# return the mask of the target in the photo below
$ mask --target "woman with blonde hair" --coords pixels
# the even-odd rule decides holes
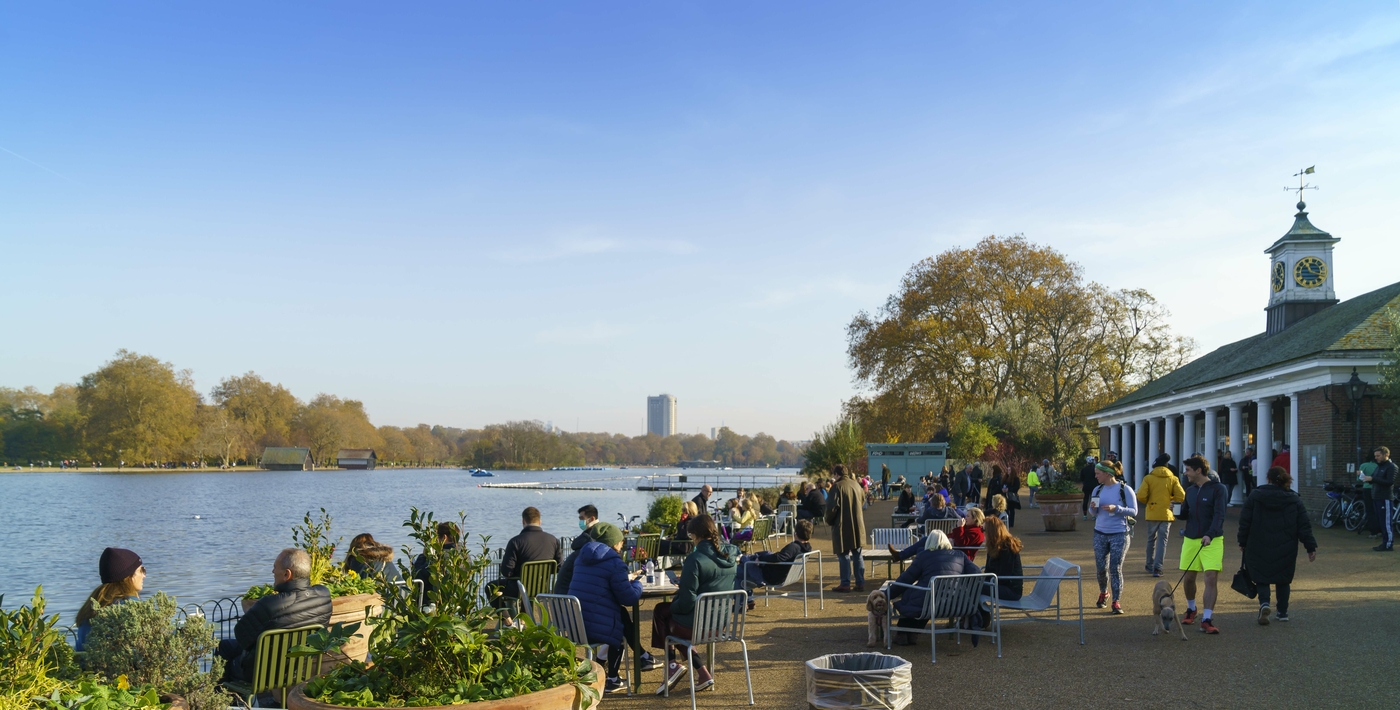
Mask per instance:
[[[102,583],[90,595],[78,612],[76,619],[77,642],[74,649],[80,651],[84,650],[86,639],[91,630],[91,620],[102,608],[137,598],[142,590],[146,573],[142,560],[135,552],[126,549],[109,547],[103,550],[99,562],[99,575]]]
[[[973,506],[967,509],[964,525],[954,529],[949,535],[954,547],[967,555],[969,561],[975,561],[976,556],[984,542],[984,533],[982,527],[985,515],[980,508]]]
[[[756,496],[748,496],[743,499],[738,510],[731,519],[735,532],[730,540],[737,542],[751,540],[753,535],[753,527],[758,517],[758,505]]]
[[[1001,600],[1019,600],[1023,593],[1023,579],[1004,579],[1008,577],[1022,577],[1023,573],[1020,555],[1022,548],[1022,542],[1011,534],[999,518],[989,517],[983,522],[988,556],[983,571],[998,574],[998,595]]]
[[[992,496],[990,504],[991,508],[990,512],[994,513],[996,517],[1009,527],[1014,526],[1007,513],[1007,502],[1005,497],[1000,494]]]
[[[692,551],[693,547],[689,537],[688,528],[689,522],[699,515],[698,505],[692,500],[686,500],[682,506],[682,511],[673,535],[670,539],[659,540],[658,551],[658,556],[680,556],[687,555]]]

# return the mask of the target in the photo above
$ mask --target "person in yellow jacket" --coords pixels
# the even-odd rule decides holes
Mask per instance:
[[[1185,492],[1176,475],[1167,466],[1171,458],[1169,454],[1163,453],[1154,462],[1154,466],[1137,490],[1138,501],[1144,504],[1147,524],[1146,559],[1146,571],[1156,577],[1160,577],[1171,524],[1175,519],[1172,509],[1172,502],[1180,503],[1185,500]]]
[[[1037,473],[1036,469],[1032,468],[1027,475],[1026,480],[1030,495],[1029,500],[1029,508],[1038,508],[1035,498],[1037,492],[1040,486],[1040,479]]]

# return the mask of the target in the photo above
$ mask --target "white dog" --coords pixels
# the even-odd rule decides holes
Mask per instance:
[[[884,639],[884,625],[886,620],[888,600],[885,590],[881,588],[871,592],[866,601],[868,631],[867,648],[874,648],[883,643]]]

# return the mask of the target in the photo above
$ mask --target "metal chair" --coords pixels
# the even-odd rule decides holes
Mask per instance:
[[[799,559],[789,562],[758,562],[762,565],[788,566],[787,574],[780,583],[770,584],[763,580],[756,588],[763,588],[765,607],[769,606],[769,600],[774,597],[781,598],[802,598],[804,610],[804,617],[808,617],[808,599],[810,594],[808,586],[808,559],[814,556],[818,575],[817,591],[819,598],[819,608],[824,610],[824,580],[820,550],[804,553]],[[780,589],[800,583],[802,584],[802,592],[784,592],[772,595],[771,589]],[[748,565],[744,565],[741,571],[743,583],[747,586]]]
[[[1023,570],[1040,569],[1040,574],[1036,576],[1001,576],[1002,580],[1019,579],[1036,581],[1031,593],[1018,600],[1001,600],[993,596],[982,595],[982,603],[998,613],[1001,608],[1024,612],[1027,617],[998,623],[1039,622],[1043,623],[1078,624],[1081,645],[1085,644],[1083,616],[1082,570],[1080,566],[1060,558],[1051,558],[1043,565],[1024,566]],[[1062,619],[1059,588],[1062,582],[1075,580],[1078,588],[1078,621]],[[1033,612],[1048,611],[1053,606],[1055,610],[1055,619],[1032,617]]]
[[[761,544],[765,550],[770,550],[768,541],[772,533],[774,522],[773,518],[765,516],[757,519],[754,523],[750,540],[744,541],[743,546],[745,552],[751,551],[752,547],[757,544]]]
[[[948,534],[964,523],[961,518],[947,518],[945,519],[934,519],[926,520],[924,532],[925,535],[936,529]]]
[[[668,649],[672,646],[685,646],[687,661],[695,647],[706,645],[711,673],[715,671],[713,661],[715,644],[737,642],[741,644],[749,695],[749,705],[755,704],[746,642],[744,638],[745,614],[747,595],[742,589],[725,592],[713,592],[700,595],[695,602],[691,639],[683,639],[668,635],[665,640]],[[692,710],[696,709],[695,672],[688,673],[690,679]],[[669,699],[669,684],[665,684],[663,695]]]
[[[999,616],[993,606],[991,630],[975,630],[962,628],[962,620],[981,614],[982,591],[988,582],[995,595],[997,575],[989,573],[972,575],[945,575],[932,578],[928,587],[891,582],[886,585],[890,589],[898,587],[906,588],[904,594],[921,592],[925,594],[919,618],[930,620],[929,628],[898,627],[897,631],[930,635],[931,662],[936,663],[936,636],[942,634],[955,634],[960,645],[962,634],[995,637],[997,644],[997,657],[1001,657],[1000,625]],[[885,628],[887,649],[891,647],[896,609],[893,599],[887,605]],[[951,628],[937,629],[937,619],[950,619],[954,622]]]
[[[791,526],[791,522],[796,514],[784,509],[777,512],[774,518],[773,530],[770,534],[770,539],[777,538],[787,538],[792,536],[793,532]]]
[[[917,528],[875,528],[870,531],[871,548],[875,550],[882,550],[891,545],[897,549],[902,550],[913,544],[916,540]],[[887,562],[887,576],[892,577],[892,567],[895,561],[890,558]],[[904,561],[900,559],[901,571],[906,567]]]
[[[552,591],[554,578],[557,574],[558,563],[553,559],[526,562],[520,566],[520,577],[515,580],[518,600],[523,614],[532,615],[532,602],[536,596]]]
[[[548,624],[576,645],[585,649],[590,662],[597,658],[597,648],[607,644],[592,644],[588,641],[585,623],[583,618],[580,599],[571,595],[540,594],[535,597],[535,607],[538,615],[537,621]],[[626,644],[624,644],[624,660],[626,652]]]
[[[249,707],[258,707],[257,695],[267,691],[280,691],[280,704],[276,707],[285,707],[289,689],[320,674],[322,659],[320,655],[292,658],[287,654],[292,647],[304,644],[308,635],[326,628],[317,624],[290,629],[266,630],[259,636],[256,648],[254,677],[251,683],[231,681],[223,683],[225,688],[245,699]]]

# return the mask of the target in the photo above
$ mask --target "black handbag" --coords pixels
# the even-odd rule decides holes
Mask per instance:
[[[1250,599],[1255,599],[1258,594],[1257,586],[1250,577],[1243,560],[1241,567],[1235,574],[1231,584],[1233,590]]]

